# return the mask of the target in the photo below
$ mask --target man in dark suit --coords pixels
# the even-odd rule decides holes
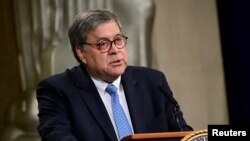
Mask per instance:
[[[80,65],[67,70],[61,74],[57,74],[41,81],[38,86],[37,91],[37,96],[39,111],[39,124],[38,128],[42,141],[54,141],[58,140],[63,141],[118,141],[130,134],[139,133],[165,132],[185,130],[193,130],[186,123],[180,110],[178,115],[174,115],[175,106],[170,99],[166,99],[159,88],[160,87],[165,90],[167,95],[173,96],[163,73],[156,70],[144,67],[127,66],[128,60],[126,47],[127,37],[121,33],[121,26],[115,14],[106,10],[91,10],[84,13],[78,14],[69,30],[69,36],[73,53]],[[119,104],[114,105],[112,94],[106,89],[110,86],[118,91],[115,92]],[[122,117],[123,121],[122,127],[116,120]],[[117,107],[123,107],[118,109],[119,117],[117,119],[116,113]]]

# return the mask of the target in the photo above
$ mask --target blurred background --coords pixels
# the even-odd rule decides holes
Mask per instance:
[[[36,127],[37,123],[37,110],[35,96],[35,89],[38,82],[43,78],[75,65],[75,61],[70,49],[67,37],[67,27],[72,20],[72,16],[79,10],[90,9],[96,7],[103,7],[116,11],[124,23],[125,33],[129,36],[128,45],[131,65],[138,65],[151,67],[164,72],[175,97],[178,101],[188,123],[196,130],[207,128],[207,124],[239,124],[250,125],[250,89],[250,48],[250,15],[249,2],[245,0],[150,0],[134,0],[130,3],[119,0],[94,1],[82,0],[76,0],[69,2],[65,0],[39,0],[35,1],[5,0],[0,0],[0,39],[1,43],[0,54],[0,140],[29,140],[31,136],[37,136]],[[128,29],[137,29],[142,26],[138,31],[136,35]],[[80,2],[83,7],[78,7]]]

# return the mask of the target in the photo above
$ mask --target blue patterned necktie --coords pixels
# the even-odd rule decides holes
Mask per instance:
[[[113,84],[109,84],[106,89],[106,92],[110,94],[111,95],[111,99],[113,115],[117,128],[120,140],[122,140],[124,137],[132,134],[132,131],[125,114],[121,105],[119,101],[119,97],[117,93],[117,89]]]

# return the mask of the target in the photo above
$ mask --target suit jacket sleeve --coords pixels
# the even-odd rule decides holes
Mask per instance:
[[[37,91],[37,98],[39,105],[38,104],[39,111],[39,115],[38,113],[40,123],[38,127],[38,130],[40,134],[41,138],[42,141],[54,141],[59,139],[60,141],[64,141],[68,140],[73,141],[77,141],[77,140],[74,136],[71,131],[71,127],[69,119],[65,117],[68,117],[67,109],[64,97],[61,94],[59,90],[46,81],[42,81],[39,85]]]

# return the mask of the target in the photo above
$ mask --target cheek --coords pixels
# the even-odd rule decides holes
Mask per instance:
[[[124,58],[125,63],[127,64],[128,62],[128,54],[126,50],[125,49],[122,53]]]
[[[103,54],[99,53],[99,50],[97,53],[96,50],[87,50],[89,51],[86,55],[87,64],[90,66],[92,66],[99,65],[97,66],[104,64],[106,61],[106,56]]]
[[[90,59],[92,59],[92,63],[96,64],[97,66],[102,67],[106,66],[108,63],[107,56],[100,54],[101,55],[97,55],[93,58]]]

